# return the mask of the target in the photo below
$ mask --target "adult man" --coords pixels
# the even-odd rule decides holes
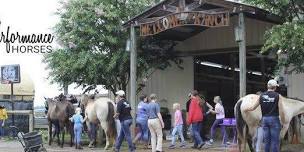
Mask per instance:
[[[259,99],[255,102],[253,106],[245,110],[246,112],[255,110],[259,105],[261,106],[262,116],[262,125],[264,134],[265,148],[264,146],[265,152],[279,152],[280,150],[280,136],[281,126],[279,116],[281,116],[281,121],[284,122],[285,120],[284,114],[280,107],[282,107],[282,99],[280,95],[276,92],[275,91],[278,86],[277,81],[272,79],[268,81],[267,86],[268,90],[260,95]]]
[[[135,150],[135,148],[132,142],[130,130],[130,127],[132,123],[132,117],[130,111],[131,111],[131,107],[129,103],[125,98],[125,92],[122,90],[120,90],[116,92],[116,93],[118,101],[117,106],[117,111],[115,115],[114,116],[115,118],[119,118],[121,126],[121,128],[116,140],[115,147],[115,152],[119,152],[123,140],[125,137],[127,141],[129,146],[129,150],[130,152],[134,152]]]

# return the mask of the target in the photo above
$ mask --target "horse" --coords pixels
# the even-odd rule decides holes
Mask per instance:
[[[108,148],[111,140],[113,141],[113,145],[114,145],[115,139],[117,133],[116,131],[115,118],[113,118],[113,117],[115,113],[114,102],[109,99],[110,98],[103,97],[95,99],[90,99],[87,95],[83,95],[81,99],[80,104],[81,108],[84,109],[85,117],[86,115],[87,119],[86,123],[89,131],[91,128],[91,124],[100,124],[101,128],[104,130],[106,138],[106,144],[104,148],[106,151]],[[90,144],[89,146],[93,144],[94,140],[90,138]]]
[[[62,148],[64,143],[65,129],[63,128],[65,128],[70,132],[71,138],[70,142],[70,146],[73,146],[73,137],[74,139],[73,125],[69,120],[69,119],[75,112],[75,110],[73,104],[67,101],[57,101],[50,98],[45,98],[46,102],[45,105],[47,110],[47,114],[49,139],[48,141],[49,145],[51,145],[53,140],[52,127],[53,124],[55,124],[55,132],[54,136],[57,135],[57,142],[61,147]],[[61,143],[59,137],[60,132],[62,134],[62,138]],[[58,127],[58,128],[56,127],[57,125]]]
[[[238,141],[239,151],[244,152],[246,149],[246,141],[248,142],[249,148],[252,152],[255,150],[253,146],[253,141],[256,137],[257,129],[262,118],[261,107],[257,107],[254,111],[247,112],[243,111],[254,104],[253,103],[257,101],[259,97],[259,95],[254,94],[250,94],[243,97],[236,103],[234,108],[234,112],[236,119],[236,125],[238,133]],[[300,114],[304,113],[304,102],[298,99],[288,98],[282,97],[282,107],[278,110],[283,110],[285,117],[285,122],[282,122],[280,118],[280,120],[282,125],[282,128],[280,134],[280,138],[283,139],[285,135],[288,130],[290,123],[293,118],[294,117]]]

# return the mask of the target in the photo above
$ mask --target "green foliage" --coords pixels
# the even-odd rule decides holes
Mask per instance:
[[[104,85],[106,89],[114,92],[118,89],[126,90],[127,85],[129,81],[130,62],[129,57],[129,52],[125,51],[126,46],[126,41],[129,37],[129,33],[128,29],[123,29],[122,24],[128,20],[148,7],[151,0],[89,0],[71,0],[62,2],[62,6],[57,13],[60,17],[60,22],[55,26],[54,30],[63,49],[59,49],[45,56],[45,60],[50,70],[50,76],[54,82],[60,83],[62,87],[66,84],[76,83],[87,91],[95,89],[97,85]],[[153,43],[145,43],[149,39],[143,38],[138,49],[145,48],[138,51],[138,78],[148,76],[152,69],[159,68],[164,69],[171,65],[170,60],[174,63],[181,63],[181,61],[173,55],[171,50],[175,44],[164,40],[158,40]],[[152,46],[158,49],[148,49]]]
[[[258,6],[278,15],[282,18],[285,23],[281,25],[274,26],[273,28],[266,32],[265,37],[265,43],[262,49],[262,53],[272,51],[274,51],[283,57],[279,57],[278,68],[286,67],[290,67],[288,72],[304,72],[304,49],[303,51],[304,45],[304,0],[246,0],[244,1]]]

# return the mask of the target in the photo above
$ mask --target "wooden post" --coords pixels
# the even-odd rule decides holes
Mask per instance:
[[[134,25],[131,25],[130,36],[131,36],[130,41],[131,39],[130,59],[130,102],[132,110],[132,114],[133,118],[135,118],[136,105],[136,91],[137,85],[136,81],[137,59],[136,42],[135,28]],[[134,120],[136,119],[132,119]],[[132,130],[134,130],[133,128]]]
[[[34,130],[34,117],[33,112],[32,110],[29,114],[29,132],[35,131]]]
[[[240,74],[239,72],[240,82],[239,93],[240,97],[242,97],[246,95],[246,60],[246,35],[245,28],[244,13],[242,12],[240,12],[238,16],[239,18],[238,24],[240,40],[239,43],[239,60]]]
[[[10,81],[11,87],[11,92],[10,99],[12,106],[12,110],[16,109],[14,107],[14,103],[13,100],[14,102],[13,95],[14,95],[13,88],[13,83],[14,82]],[[12,124],[14,127],[15,123],[15,118],[13,113],[12,118]]]

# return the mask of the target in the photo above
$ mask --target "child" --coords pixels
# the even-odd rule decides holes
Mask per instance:
[[[80,146],[81,136],[83,125],[81,124],[86,121],[87,117],[84,118],[84,120],[81,114],[80,115],[81,111],[81,108],[76,108],[75,113],[70,119],[70,121],[74,122],[74,132],[75,138],[74,136],[75,140],[74,138],[75,142],[74,140],[76,147],[74,148],[78,149],[82,149],[81,144]]]
[[[226,146],[226,142],[227,140],[225,126],[221,126],[219,125],[223,123],[223,119],[225,118],[225,113],[220,96],[215,96],[214,99],[214,103],[216,104],[215,106],[215,110],[210,110],[211,113],[216,115],[216,119],[213,124],[211,128],[211,138],[207,144],[210,145],[212,145],[214,141],[213,139],[214,139],[215,134],[215,130],[217,127],[221,127],[221,132],[223,136],[223,141],[222,145],[225,146]]]
[[[4,135],[4,128],[3,128],[5,124],[5,120],[8,118],[7,113],[5,107],[6,106],[0,105],[0,140]]]
[[[185,141],[183,135],[183,123],[182,114],[180,109],[180,105],[179,103],[175,103],[173,104],[173,108],[175,111],[175,121],[174,128],[172,132],[172,141],[170,146],[168,147],[171,149],[175,148],[175,135],[177,131],[181,139],[181,146],[179,146],[183,148],[187,147],[185,145]]]

